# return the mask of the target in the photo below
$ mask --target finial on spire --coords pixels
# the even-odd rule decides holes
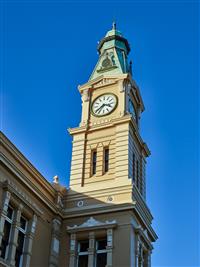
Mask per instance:
[[[113,28],[111,29],[116,30],[116,23],[117,22],[113,21],[112,26]]]

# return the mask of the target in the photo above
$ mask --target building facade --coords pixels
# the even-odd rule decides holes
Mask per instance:
[[[0,218],[0,266],[48,267],[150,267],[151,263],[152,244],[157,238],[151,224],[153,218],[146,204],[146,181],[145,170],[146,158],[151,154],[140,134],[140,119],[144,106],[139,89],[132,77],[131,64],[127,62],[130,49],[129,43],[116,28],[114,23],[113,27],[100,42],[98,46],[99,59],[88,82],[78,87],[82,100],[82,115],[80,125],[76,128],[68,130],[73,139],[70,181],[70,187],[66,188],[60,185],[58,177],[54,177],[54,181],[51,185],[32,165],[8,139],[1,132],[1,145],[0,196],[1,203]]]

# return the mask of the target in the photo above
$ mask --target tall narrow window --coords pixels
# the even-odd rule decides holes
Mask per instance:
[[[132,181],[135,182],[135,154],[133,153],[132,167]]]
[[[137,159],[136,166],[136,185],[139,190],[140,183],[139,178],[140,180],[139,173],[139,162]]]
[[[20,224],[18,236],[17,243],[15,258],[15,266],[17,267],[21,267],[22,265],[22,260],[24,259],[22,259],[24,243],[25,235],[26,231],[27,223],[26,219],[22,216],[20,219]]]
[[[109,168],[109,148],[105,148],[104,151],[104,171],[105,173],[108,172]]]
[[[143,160],[141,156],[140,161],[140,192],[143,196],[144,192],[143,191],[144,186],[143,181]]]
[[[6,217],[3,231],[3,235],[2,242],[0,250],[0,257],[3,257],[1,258],[6,259],[8,251],[8,245],[10,237],[11,227],[13,220],[13,210],[11,206],[9,206],[7,211],[7,215]]]
[[[97,158],[97,151],[95,150],[93,151],[92,152],[92,167],[91,165],[92,170],[91,171],[92,175],[95,175],[96,173]]]
[[[89,241],[87,240],[83,241],[80,241],[78,244],[78,267],[88,267],[88,255]]]
[[[107,244],[107,239],[100,239],[102,240],[97,240],[96,245],[96,266],[94,267],[105,267],[107,264],[107,252],[106,248]]]

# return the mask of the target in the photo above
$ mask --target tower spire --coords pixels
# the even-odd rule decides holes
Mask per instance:
[[[112,29],[107,32],[104,38],[102,38],[98,45],[99,59],[90,77],[90,80],[94,79],[103,74],[112,75],[127,73],[129,69],[128,62],[128,56],[130,49],[129,43],[128,43],[127,39],[123,37],[122,33],[116,28],[116,24],[115,20],[113,20],[112,27]]]

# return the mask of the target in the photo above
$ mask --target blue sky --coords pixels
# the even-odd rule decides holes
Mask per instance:
[[[48,180],[52,182],[52,178],[56,173],[64,185],[68,184],[70,167],[71,151],[71,139],[67,132],[67,128],[78,126],[80,121],[81,107],[80,96],[76,86],[87,81],[94,67],[98,57],[96,49],[97,43],[111,27],[112,21],[116,19],[118,28],[129,41],[131,48],[130,58],[133,62],[133,76],[140,88],[146,109],[142,117],[141,135],[149,145],[152,155],[148,160],[147,169],[147,201],[155,218],[153,225],[159,237],[152,256],[152,266],[198,266],[199,254],[199,193],[198,170],[198,122],[199,118],[198,101],[198,28],[199,11],[198,3],[193,1],[109,1],[70,1],[1,1],[1,104],[1,129]]]

